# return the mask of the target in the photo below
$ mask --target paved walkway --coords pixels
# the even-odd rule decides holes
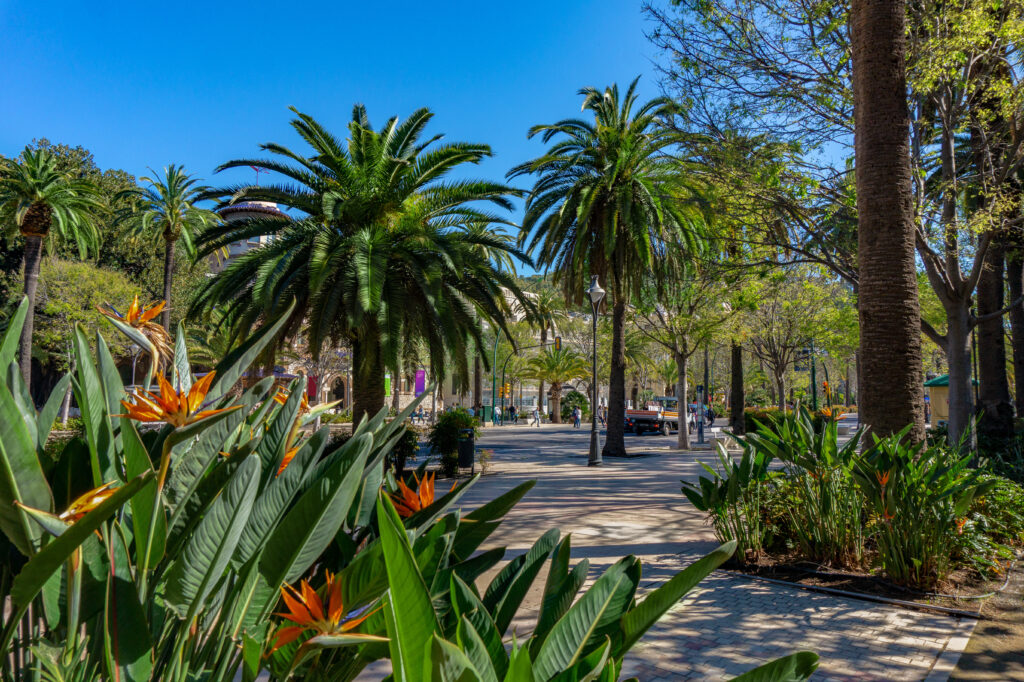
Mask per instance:
[[[799,650],[815,650],[822,658],[815,680],[946,680],[969,637],[975,622],[901,609],[855,599],[845,599],[767,583],[717,570],[662,619],[630,654],[623,673],[645,680],[728,679],[760,663]],[[634,554],[644,562],[644,586],[656,586],[717,544],[703,516],[679,492],[679,479],[695,480],[700,473],[699,458],[711,462],[711,452],[667,453],[608,462],[599,470],[585,467],[589,431],[548,425],[542,428],[508,427],[486,429],[477,446],[494,450],[493,467],[464,498],[463,508],[471,509],[526,480],[537,479],[537,485],[510,514],[487,546],[506,545],[512,556],[526,551],[532,542],[550,527],[573,533],[573,558],[589,557],[592,567],[591,578],[623,555]],[[630,449],[656,452],[674,443],[674,436],[626,436]],[[523,612],[514,625],[521,634],[530,631],[539,595],[533,594],[526,599]]]

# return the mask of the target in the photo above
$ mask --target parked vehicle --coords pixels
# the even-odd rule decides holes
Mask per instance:
[[[674,397],[668,396],[657,397],[646,404],[645,409],[626,409],[625,422],[626,431],[640,435],[646,432],[659,432],[665,435],[679,428],[678,400]],[[686,422],[689,432],[693,433],[696,429],[696,420],[693,411],[687,410]]]

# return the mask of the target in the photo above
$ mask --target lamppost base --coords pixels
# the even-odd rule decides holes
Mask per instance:
[[[591,431],[591,441],[587,467],[595,467],[602,466],[603,464],[602,456],[600,450],[598,433],[595,431]]]

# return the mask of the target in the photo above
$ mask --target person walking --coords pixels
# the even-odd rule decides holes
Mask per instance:
[[[532,415],[533,421],[535,426],[539,428],[540,424],[540,415],[539,408],[535,406],[533,409]]]
[[[575,429],[579,429],[581,424],[581,411],[578,406],[574,408],[572,413],[574,426]]]

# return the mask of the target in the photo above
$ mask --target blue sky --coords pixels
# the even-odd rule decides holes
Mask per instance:
[[[472,174],[499,180],[510,167],[541,152],[540,140],[526,140],[528,126],[578,114],[581,99],[575,92],[583,85],[625,84],[639,74],[643,96],[658,94],[652,61],[658,54],[642,35],[647,26],[638,0],[384,3],[302,2],[195,3],[36,2],[0,0],[0,154],[15,155],[35,136],[91,149],[100,167],[119,167],[139,175],[174,161],[214,184],[252,179],[247,170],[211,176],[213,168],[227,159],[256,154],[256,144],[270,140],[302,147],[287,125],[292,104],[342,134],[354,102],[365,103],[375,127],[392,114],[403,116],[424,105],[436,112],[429,131],[445,133],[449,139],[489,143],[496,154]]]

